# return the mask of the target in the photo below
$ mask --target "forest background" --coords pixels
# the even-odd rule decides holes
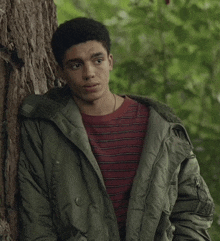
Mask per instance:
[[[110,87],[114,93],[145,95],[166,103],[173,108],[176,113],[182,120],[188,131],[194,146],[194,151],[199,161],[201,168],[201,173],[208,185],[215,202],[215,209],[214,222],[210,232],[213,241],[220,241],[220,122],[220,23],[219,19],[220,13],[220,0],[185,0],[171,1],[169,5],[165,5],[165,0],[110,0],[106,1],[100,0],[55,0],[59,24],[74,17],[84,16],[93,18],[104,23],[109,30],[112,40],[112,51],[114,58],[114,69],[111,74]]]

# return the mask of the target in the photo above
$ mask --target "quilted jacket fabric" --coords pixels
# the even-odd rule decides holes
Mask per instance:
[[[19,180],[21,201],[20,210],[21,223],[20,240],[25,241],[106,241],[120,241],[114,210],[105,188],[101,172],[92,151],[87,134],[82,121],[81,115],[71,96],[69,89],[65,87],[51,90],[46,95],[32,95],[25,99],[21,111],[22,130],[21,139],[21,150],[19,166]],[[139,165],[133,184],[129,202],[126,232],[126,241],[141,241],[196,240],[201,241],[210,240],[207,229],[211,226],[214,206],[210,193],[203,179],[200,175],[199,166],[196,158],[192,151],[192,145],[185,129],[181,122],[167,106],[144,97],[128,96],[150,107],[149,124]]]

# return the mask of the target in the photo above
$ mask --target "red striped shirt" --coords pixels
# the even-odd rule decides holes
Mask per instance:
[[[103,116],[91,116],[84,114],[82,114],[83,121],[95,156],[100,167],[105,183],[108,194],[113,204],[118,223],[122,240],[124,238],[128,203],[131,189],[133,181],[139,162],[143,146],[144,138],[146,134],[149,114],[149,111],[147,107],[125,96],[125,99],[121,107],[111,114]]]

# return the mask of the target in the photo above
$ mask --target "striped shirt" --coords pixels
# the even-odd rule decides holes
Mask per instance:
[[[111,114],[100,116],[91,116],[84,114],[82,114],[83,121],[89,138],[92,149],[101,170],[105,183],[107,192],[113,204],[118,223],[121,239],[122,241],[124,238],[128,203],[133,180],[139,163],[147,128],[149,113],[149,111],[147,107],[125,96],[125,99],[121,107]]]

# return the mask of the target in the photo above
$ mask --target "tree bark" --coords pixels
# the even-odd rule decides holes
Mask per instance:
[[[53,33],[57,26],[56,13],[56,9],[53,0],[1,0],[0,3],[0,93],[0,240],[18,240],[18,228],[17,199],[18,194],[17,179],[17,166],[19,155],[19,122],[18,115],[19,107],[24,97],[32,93],[41,94],[45,92],[54,85],[56,70],[56,66],[50,46],[50,41]]]

